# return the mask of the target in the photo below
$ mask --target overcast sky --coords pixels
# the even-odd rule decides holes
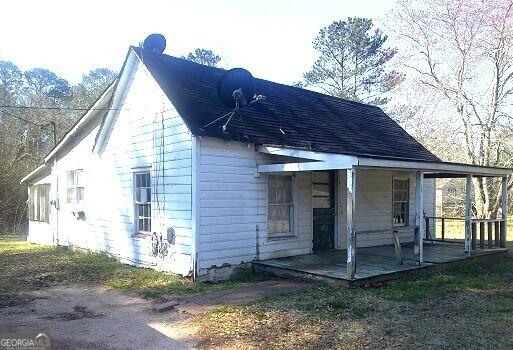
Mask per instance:
[[[311,44],[319,30],[333,21],[353,16],[369,17],[378,21],[393,7],[395,0],[298,0],[220,1],[208,0],[172,1],[121,1],[97,0],[79,1],[3,0],[2,5],[2,19],[0,23],[0,60],[11,60],[24,70],[36,67],[48,68],[73,83],[77,82],[84,73],[96,67],[106,67],[119,71],[129,45],[136,45],[149,34],[155,32],[163,34],[167,40],[166,54],[179,56],[199,47],[211,49],[223,57],[221,64],[225,67],[243,67],[250,70],[255,76],[287,84],[300,80],[303,72],[310,68],[316,56]]]

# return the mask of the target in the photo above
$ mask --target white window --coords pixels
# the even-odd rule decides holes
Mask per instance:
[[[34,185],[30,187],[30,192],[28,204],[28,213],[30,221],[36,221],[49,223],[50,206],[49,204],[50,184],[43,184],[39,185]]]
[[[135,225],[136,233],[147,233],[151,232],[151,179],[149,170],[148,172],[142,172],[134,173],[134,198],[135,220]]]
[[[268,225],[267,230],[269,235],[292,235],[293,233],[294,208],[293,199],[293,176],[269,175],[268,180]]]
[[[67,203],[78,203],[84,200],[84,185],[83,170],[81,169],[74,170],[68,171],[67,178]]]
[[[393,220],[394,226],[407,226],[408,222],[409,206],[409,179],[393,179]]]

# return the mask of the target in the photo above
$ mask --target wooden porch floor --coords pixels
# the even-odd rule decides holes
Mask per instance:
[[[448,268],[454,264],[477,258],[492,258],[497,255],[505,254],[507,250],[503,248],[486,249],[474,251],[471,256],[465,255],[463,245],[456,243],[434,242],[425,241],[424,246],[424,266],[418,266],[417,261],[413,254],[413,245],[402,245],[403,265],[398,264],[394,254],[394,246],[385,246],[362,248],[357,248],[357,268],[354,282],[380,281],[398,278],[411,272],[428,269],[441,269]],[[325,252],[254,262],[255,268],[275,275],[336,281],[349,281],[346,274],[346,250],[331,250]]]

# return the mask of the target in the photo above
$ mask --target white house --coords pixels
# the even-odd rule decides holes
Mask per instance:
[[[307,254],[319,251],[347,249],[347,276],[354,278],[357,248],[393,244],[393,230],[399,233],[401,243],[415,242],[420,264],[423,252],[423,214],[434,215],[435,177],[509,176],[510,170],[441,162],[378,108],[255,78],[256,93],[266,97],[238,111],[223,132],[222,126],[227,120],[211,123],[231,111],[217,97],[217,83],[226,71],[136,47],[131,47],[118,78],[45,158],[44,163],[21,181],[29,186],[29,241],[106,252],[136,266],[151,267],[197,278],[209,278],[220,269],[224,271],[255,261]]]

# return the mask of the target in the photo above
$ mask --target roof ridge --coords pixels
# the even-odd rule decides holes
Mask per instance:
[[[346,99],[317,91],[299,87],[266,79],[262,78],[254,77],[255,80],[278,85],[292,89],[296,89],[300,91],[323,96],[337,101],[341,101],[347,103],[354,104],[369,108],[375,108],[383,111],[380,107],[362,102]],[[215,67],[206,65],[185,59],[185,58],[175,56],[163,53],[159,53],[147,50],[141,47],[130,46],[131,48],[136,49],[142,53],[144,52],[149,53],[156,56],[164,56],[171,59],[178,60],[186,64],[199,66],[210,69],[225,72],[236,67],[226,69],[221,67]],[[144,64],[143,57],[141,59]]]

